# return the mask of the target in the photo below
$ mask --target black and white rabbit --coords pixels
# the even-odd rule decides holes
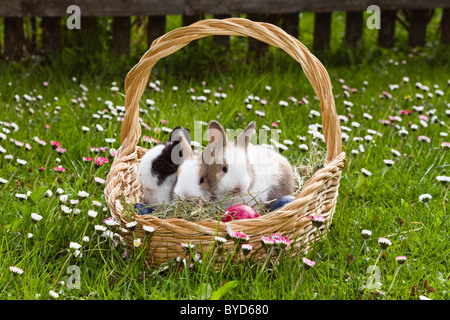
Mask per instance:
[[[163,143],[156,146],[147,151],[141,160],[138,171],[138,178],[144,189],[143,198],[143,202],[149,205],[167,203],[171,203],[173,199],[173,189],[177,174],[177,170],[182,160],[183,152],[180,143],[180,133],[187,139],[190,144],[190,130],[177,126],[172,131],[168,142]]]

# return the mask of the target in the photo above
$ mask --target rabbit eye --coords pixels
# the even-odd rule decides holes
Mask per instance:
[[[203,184],[204,183],[204,179],[203,176],[200,180],[200,184]]]
[[[156,162],[153,164],[153,168],[156,169],[161,169],[163,166],[164,165],[160,162]]]
[[[227,173],[228,169],[227,166],[223,166],[222,169],[223,172],[226,173]]]

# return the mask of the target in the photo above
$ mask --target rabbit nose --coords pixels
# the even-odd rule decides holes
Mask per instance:
[[[183,195],[184,198],[188,198],[189,197],[189,193],[188,192],[184,192]]]
[[[242,190],[242,185],[241,184],[237,184],[234,189],[236,192],[241,192]]]

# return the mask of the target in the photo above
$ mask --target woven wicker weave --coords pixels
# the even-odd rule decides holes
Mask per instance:
[[[294,254],[302,253],[317,236],[309,218],[310,215],[322,215],[328,222],[321,227],[320,232],[324,234],[332,220],[337,198],[341,171],[345,167],[346,157],[341,145],[341,131],[335,108],[330,79],[325,69],[315,56],[298,40],[272,24],[256,22],[240,18],[231,18],[222,20],[212,19],[202,20],[186,27],[182,27],[167,33],[154,41],[149,49],[127,75],[125,82],[125,102],[126,112],[121,129],[121,145],[113,162],[105,186],[105,198],[113,217],[121,222],[122,234],[130,251],[133,247],[133,240],[137,238],[144,239],[143,225],[148,225],[155,229],[149,240],[146,260],[149,267],[158,267],[176,257],[184,256],[184,249],[180,244],[187,242],[196,245],[195,250],[200,253],[209,251],[214,242],[214,236],[225,237],[227,225],[233,230],[243,232],[249,236],[249,243],[254,247],[248,258],[263,260],[266,256],[266,251],[261,241],[261,237],[276,233],[283,235],[290,239]],[[141,134],[139,119],[139,102],[147,85],[152,68],[158,61],[182,48],[194,40],[211,35],[226,35],[250,37],[282,49],[300,64],[320,102],[323,124],[322,129],[327,149],[325,167],[319,170],[306,182],[293,201],[279,209],[256,219],[240,220],[225,223],[214,220],[205,220],[197,223],[181,219],[160,219],[151,215],[136,215],[131,218],[139,223],[132,232],[126,228],[129,218],[123,213],[122,196],[131,204],[141,202],[141,189],[137,177],[137,171],[140,160],[147,150],[137,145]],[[234,247],[233,241],[228,241],[225,247],[231,251]]]

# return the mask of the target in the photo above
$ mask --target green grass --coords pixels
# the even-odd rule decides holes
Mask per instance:
[[[449,153],[440,144],[450,138],[440,134],[449,132],[449,118],[446,114],[450,103],[448,49],[433,44],[423,50],[410,50],[400,44],[400,50],[379,50],[367,41],[362,51],[339,48],[317,55],[328,70],[333,86],[338,114],[349,117],[349,122],[340,124],[351,129],[342,145],[348,156],[348,164],[342,175],[336,212],[328,235],[306,255],[317,264],[306,272],[295,296],[293,291],[303,269],[301,256],[291,259],[282,256],[276,270],[261,270],[261,264],[230,264],[215,273],[205,262],[175,273],[172,268],[159,274],[145,267],[142,253],[123,258],[124,249],[121,243],[96,235],[93,227],[111,215],[104,202],[103,185],[96,185],[94,177],[106,178],[111,162],[98,168],[92,162],[84,163],[83,157],[107,156],[109,151],[97,153],[89,151],[91,147],[119,148],[120,123],[113,114],[110,120],[97,112],[107,109],[106,100],[116,106],[124,106],[123,80],[138,58],[114,60],[102,51],[76,59],[76,51],[68,48],[61,59],[54,59],[51,65],[41,65],[37,59],[14,64],[1,64],[0,94],[2,130],[6,137],[0,144],[7,151],[0,155],[0,177],[9,181],[0,185],[2,199],[0,203],[0,298],[5,299],[50,299],[50,289],[60,294],[59,299],[195,299],[209,298],[270,300],[297,299],[417,299],[420,295],[439,300],[448,300],[449,255],[448,184],[442,185],[435,177],[449,174]],[[160,81],[161,91],[147,89],[141,102],[141,119],[153,129],[162,127],[160,119],[166,120],[169,128],[182,125],[194,130],[194,121],[220,120],[227,128],[241,128],[254,119],[259,127],[279,120],[280,140],[289,139],[294,143],[284,153],[292,163],[309,163],[310,155],[297,147],[302,143],[312,146],[313,138],[308,132],[308,125],[322,122],[320,118],[309,118],[310,110],[320,110],[311,88],[299,65],[285,54],[276,49],[270,49],[266,57],[258,61],[246,58],[244,41],[232,39],[237,51],[226,53],[213,49],[210,39],[203,39],[197,48],[194,44],[159,62],[152,72],[151,82]],[[382,294],[362,290],[370,275],[366,269],[375,263],[381,251],[376,240],[386,236],[393,242],[378,261]],[[382,125],[378,120],[400,115],[400,110],[409,110],[418,105],[423,106],[430,119],[426,128],[420,125],[418,112],[402,117],[398,125],[406,128],[408,135],[401,138],[398,127]],[[78,191],[86,191],[90,196],[78,204],[79,213],[63,216],[57,188],[77,199]],[[71,274],[66,270],[71,264],[80,267],[81,289],[70,289],[59,282],[69,283]],[[252,111],[246,110],[244,100],[251,93],[269,101],[265,107],[256,103]],[[307,96],[310,104],[280,107],[278,102],[291,96],[300,99]],[[75,258],[68,253],[69,242],[82,243],[82,258]],[[211,102],[192,101],[191,95],[201,95],[204,88],[211,89]],[[394,257],[404,255],[408,258],[396,276],[392,289],[388,292],[398,265]],[[165,141],[166,135],[142,127],[142,135]],[[213,96],[220,86],[228,96],[215,106]],[[353,141],[355,137],[366,137],[368,128],[377,132],[372,141]],[[339,79],[345,79],[345,85],[359,90],[346,97]],[[52,139],[68,151],[60,155],[49,146]],[[433,97],[415,87],[416,81],[428,86]],[[362,229],[372,230],[372,234],[363,248]],[[31,150],[14,145],[10,138],[30,144]],[[22,275],[13,276],[9,266],[16,266],[25,271]],[[418,200],[423,193],[433,197],[427,205]],[[87,210],[97,210],[98,216],[93,220],[88,218]],[[35,224],[31,218],[32,211],[44,217]],[[146,98],[156,101],[153,111],[145,104]],[[52,169],[60,164],[67,170],[57,174]],[[27,200],[20,200],[15,194],[31,193]],[[266,115],[263,119],[254,113],[255,108],[264,111]],[[310,16],[305,15],[305,31],[311,26]],[[396,160],[392,168],[385,165],[383,159]],[[379,98],[383,91],[390,91],[392,98]],[[430,143],[418,141],[420,134],[429,137]],[[402,156],[394,158],[390,149],[400,150]],[[409,128],[409,121],[420,126],[416,132]],[[44,146],[35,143],[34,136],[48,143]],[[435,94],[435,85],[445,93],[442,97]],[[373,173],[370,177],[363,177],[362,168]],[[417,101],[414,93],[423,93],[425,98]],[[399,84],[398,90],[389,90],[389,84]],[[41,196],[45,190],[52,190],[53,196]],[[18,124],[17,132],[5,122]],[[105,138],[115,138],[116,142],[108,144]],[[120,92],[111,91],[114,81]],[[93,206],[93,200],[99,201],[103,207]],[[101,132],[96,131],[96,123],[105,129]],[[140,145],[148,149],[151,145],[142,141]],[[27,102],[25,94],[37,99]],[[83,134],[82,126],[89,127],[90,131]],[[318,141],[319,149],[325,150],[325,145]],[[362,145],[365,151],[353,154]],[[265,91],[265,85],[271,85],[272,91]],[[185,93],[191,88],[196,89],[194,94]],[[343,101],[353,102],[349,109]],[[28,161],[21,166],[16,159]],[[89,236],[89,242],[83,242],[83,236]],[[409,77],[409,83],[402,82],[405,76]],[[374,117],[366,120],[364,113]],[[332,39],[337,44],[338,33]],[[298,136],[308,138],[303,143]],[[80,84],[89,90],[83,91]]]

